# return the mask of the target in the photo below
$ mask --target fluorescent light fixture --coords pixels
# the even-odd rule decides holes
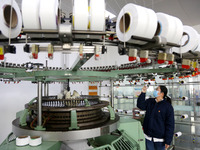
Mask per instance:
[[[106,18],[109,17],[111,19],[115,18],[117,16],[112,13],[106,10],[105,13]]]

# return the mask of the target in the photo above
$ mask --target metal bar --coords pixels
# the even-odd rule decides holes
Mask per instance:
[[[148,42],[155,43],[157,41],[155,39],[151,39],[137,36],[132,36],[131,39],[136,40],[138,40]]]
[[[44,96],[47,96],[47,83],[44,83]]]
[[[167,46],[178,47],[180,47],[180,45],[175,44],[168,42],[167,41]]]
[[[127,70],[129,69],[125,70],[114,70],[110,71],[113,73],[122,74],[134,74],[149,73],[164,73],[175,72],[178,70],[175,68],[161,68],[159,69],[137,69]]]
[[[15,76],[13,75],[0,75],[0,78],[7,79],[15,78]]]
[[[198,53],[192,52],[194,51],[189,50],[190,51],[188,52],[194,56],[198,57]]]
[[[66,82],[66,79],[70,79],[71,82],[80,82],[89,81],[93,82],[98,81],[98,82],[100,81],[109,80],[109,76],[107,77],[75,77],[77,78],[73,77],[75,78],[71,77],[63,77],[59,78],[61,77],[53,78],[46,78],[45,81],[48,82],[64,82],[62,83]],[[16,78],[17,80],[32,81],[36,81],[36,79],[34,78],[26,78],[20,77],[22,78]]]
[[[42,126],[42,83],[40,80],[38,83],[38,103],[37,101],[38,108],[37,123],[38,126]]]
[[[114,108],[114,89],[113,85],[114,83],[112,79],[110,81],[110,86],[111,84],[110,89],[110,96],[111,94],[110,103],[111,107]]]
[[[193,109],[194,109],[194,120],[196,120],[197,113],[196,113],[196,98],[195,98],[195,95],[193,90]],[[193,89],[194,90],[194,89]]]
[[[27,30],[23,29],[21,32],[23,35],[23,33],[26,34],[44,34],[42,33],[47,34],[58,34],[58,30],[49,30],[51,29],[47,30]],[[75,34],[81,34],[96,35],[102,35],[111,34],[115,34],[115,32],[102,32],[98,31],[100,32],[96,31],[84,31],[72,30],[72,33]]]
[[[101,97],[101,93],[102,81],[100,81],[99,88],[99,94]]]
[[[191,126],[196,125],[200,125],[200,122],[193,122],[195,121],[187,122],[177,122],[176,120],[175,124],[186,125],[190,125]]]
[[[53,45],[54,51],[55,52],[63,52],[63,54],[67,54],[74,53],[74,52],[79,53],[79,46],[69,46],[68,49],[64,49],[63,46],[55,45],[54,47]],[[83,46],[83,53],[94,53],[94,51],[95,47],[93,46]],[[46,47],[39,47],[39,51],[42,52],[47,52],[48,50],[48,48]],[[100,49],[102,48],[101,46]]]
[[[174,114],[174,116],[183,116],[180,114]],[[197,118],[200,118],[200,116],[197,116]],[[187,116],[190,117],[195,117],[193,116]],[[199,121],[199,123],[200,123],[200,122]]]
[[[72,66],[72,71],[76,71],[90,59],[94,54],[87,54],[86,56],[86,53],[83,57],[83,59],[80,59],[79,55]]]
[[[22,33],[27,34],[40,34],[44,33],[49,34],[58,34],[58,30],[49,30],[51,29],[47,30],[32,30],[28,29],[30,30],[22,29],[21,34],[24,34]]]
[[[113,34],[117,34],[115,32],[111,32],[107,31],[105,32],[91,31],[84,31],[72,30],[72,33],[75,34],[82,34],[95,35],[100,35]]]
[[[49,84],[47,82],[46,91],[47,96],[49,96]]]
[[[193,106],[185,106],[175,105],[173,106],[175,111],[184,111],[182,110],[187,111],[194,111],[193,108]]]
[[[3,73],[14,73],[25,72],[26,70],[25,69],[17,68],[12,68],[4,67],[0,67],[0,72]]]
[[[172,100],[177,101],[187,101],[187,100],[183,100],[179,98],[175,98]],[[188,100],[193,100],[195,99],[199,101],[200,99],[200,98],[188,98]]]
[[[136,36],[132,36],[131,39],[136,40],[138,40],[151,43],[156,43],[156,39],[152,38],[152,39],[142,37]],[[176,47],[180,47],[180,45],[175,44],[168,42],[167,43],[166,45],[169,46]]]
[[[107,72],[90,71],[71,71],[59,70],[57,71],[51,70],[49,71],[33,71],[35,72],[28,74],[30,73],[20,73],[16,74],[16,78],[19,77],[17,78],[23,77],[23,78],[27,77],[31,78],[29,77],[48,77],[52,76],[57,77],[61,76],[66,79],[71,77],[72,79],[74,76],[82,78],[83,77],[93,77],[93,76],[97,78],[98,77],[102,78],[103,77],[112,78],[116,78],[118,77],[117,73]]]

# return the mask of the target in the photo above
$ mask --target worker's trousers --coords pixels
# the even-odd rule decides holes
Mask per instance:
[[[163,142],[154,142],[146,139],[146,150],[165,150],[165,143]]]

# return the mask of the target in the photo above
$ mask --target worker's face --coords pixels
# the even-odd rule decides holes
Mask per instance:
[[[156,89],[158,92],[158,97],[159,97],[163,98],[164,94],[163,91],[162,93],[160,87],[157,87]]]

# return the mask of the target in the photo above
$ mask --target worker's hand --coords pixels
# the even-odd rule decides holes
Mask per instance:
[[[165,149],[168,149],[169,147],[169,145],[165,144]]]
[[[147,87],[145,85],[142,89],[142,92],[145,93],[146,93],[147,89]]]

